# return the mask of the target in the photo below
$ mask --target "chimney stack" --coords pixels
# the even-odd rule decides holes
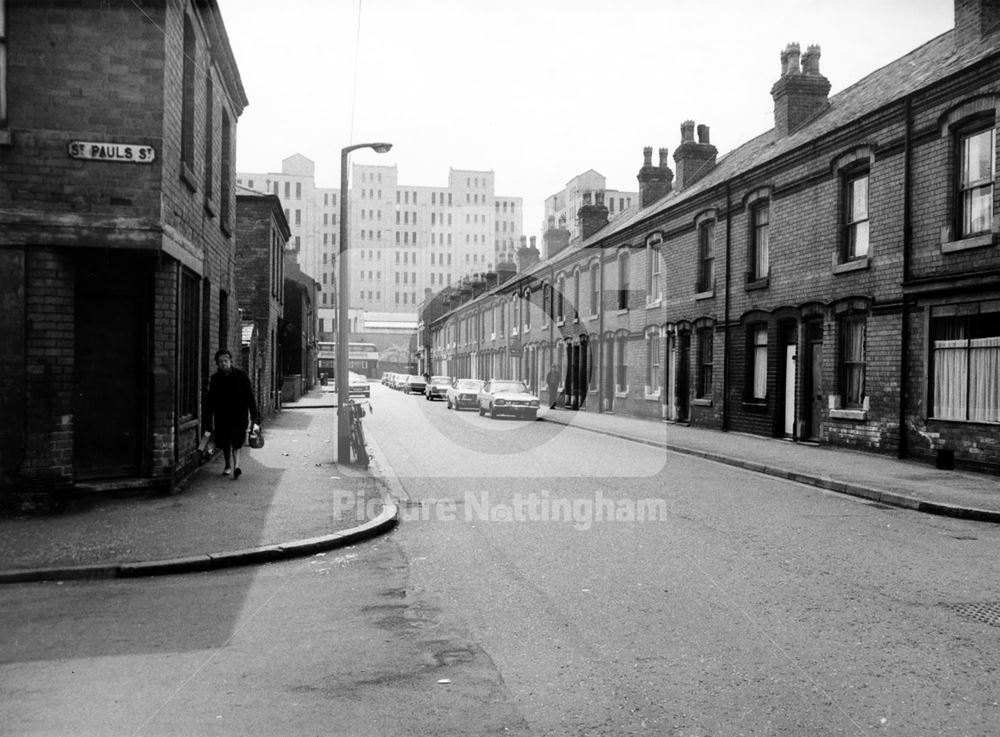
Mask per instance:
[[[818,45],[810,45],[802,56],[800,68],[800,48],[798,43],[790,43],[781,54],[781,62],[782,74],[771,90],[774,105],[775,127],[778,137],[784,137],[797,131],[818,112],[826,107],[831,86],[829,80],[820,73],[819,64],[821,50]]]
[[[578,211],[577,218],[582,241],[588,239],[595,233],[607,225],[609,220],[609,212],[604,203],[604,191],[599,191],[595,193],[593,205],[591,202],[591,192],[584,193],[583,198],[584,203]]]
[[[639,199],[641,207],[646,207],[660,199],[671,191],[674,173],[667,167],[668,158],[668,152],[666,148],[659,148],[659,166],[652,166],[652,147],[647,146],[643,148],[644,162],[637,176],[639,184]]]
[[[498,287],[514,276],[517,272],[517,266],[511,261],[506,259],[498,263],[496,269],[498,283]]]
[[[682,190],[688,188],[712,169],[716,163],[717,149],[709,141],[709,127],[705,125],[697,125],[698,140],[695,142],[695,121],[688,120],[681,123],[681,143],[674,152],[674,156],[677,172],[677,189]]]
[[[954,13],[955,32],[954,34],[956,51],[965,48],[975,48],[981,45],[985,38],[1000,29],[1000,4],[995,0],[955,0]]]
[[[522,235],[520,247],[517,252],[517,258],[518,272],[522,273],[528,270],[538,263],[540,259],[540,255],[535,245],[535,238],[531,237],[531,247],[526,246],[526,238]]]
[[[560,220],[560,225],[557,229],[554,216],[548,217],[548,227],[543,234],[543,241],[546,253],[545,258],[551,258],[567,247],[570,239],[570,232],[564,227],[564,223]]]

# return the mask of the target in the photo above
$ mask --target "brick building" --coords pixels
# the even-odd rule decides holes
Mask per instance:
[[[1000,107],[1000,6],[993,0],[955,0],[955,27],[834,95],[820,68],[820,47],[789,45],[782,53],[772,88],[775,126],[720,158],[705,126],[684,122],[671,169],[665,148],[656,166],[647,147],[639,174],[639,205],[611,222],[600,192],[578,210],[579,239],[552,221],[545,234],[547,258],[484,292],[447,290],[448,312],[424,320],[423,341],[435,373],[453,373],[451,367],[526,378],[538,390],[545,365],[558,364],[571,405],[717,428],[1000,470],[1000,263],[996,136]]]
[[[236,185],[236,276],[239,308],[243,322],[253,322],[256,327],[258,360],[244,366],[251,378],[261,413],[265,416],[280,408],[282,359],[279,333],[283,319],[284,281],[284,254],[291,234],[278,196],[264,194]]]
[[[0,354],[0,486],[6,503],[39,493],[47,498],[94,486],[172,486],[196,465],[201,398],[219,346],[238,352],[240,337],[233,268],[235,196],[233,188],[236,120],[248,103],[215,0],[163,0],[140,5],[123,0],[80,5],[49,0],[7,0],[1,4],[4,53],[0,55],[3,109],[0,115],[0,269],[4,283],[0,332],[6,349]]]

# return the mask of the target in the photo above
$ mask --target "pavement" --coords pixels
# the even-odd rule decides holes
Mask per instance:
[[[391,530],[399,519],[388,481],[379,477],[377,463],[370,471],[336,463],[336,414],[332,386],[310,392],[265,422],[265,448],[243,450],[241,479],[223,475],[221,453],[203,465],[178,492],[165,496],[82,497],[69,509],[47,516],[0,518],[0,583],[81,578],[116,578],[204,571],[229,566],[263,563],[349,545]],[[543,408],[538,421],[558,423],[695,456],[757,472],[924,513],[945,515],[988,523],[1000,523],[1000,476],[938,469],[930,465],[873,454],[730,432],[721,432],[613,414]]]

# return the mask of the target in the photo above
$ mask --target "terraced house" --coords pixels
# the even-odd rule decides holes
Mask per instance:
[[[791,44],[780,53],[773,87],[774,127],[721,157],[709,140],[709,128],[685,121],[673,158],[662,148],[656,165],[648,148],[639,175],[639,204],[610,223],[599,191],[578,212],[582,237],[572,240],[554,224],[545,234],[549,257],[537,264],[529,260],[510,278],[502,271],[441,293],[427,303],[423,324],[423,349],[433,372],[525,377],[538,390],[549,363],[560,366],[568,403],[588,410],[623,412],[706,427],[822,443],[1000,471],[1000,263],[996,136],[1000,99],[1000,4],[993,0],[955,0],[955,27],[834,95],[820,68],[820,47]]]
[[[0,317],[0,503],[36,494],[50,498],[96,486],[172,486],[198,463],[202,395],[217,347],[228,347],[239,356],[240,337],[234,268],[236,203],[234,181],[236,122],[248,102],[215,0],[73,3],[50,0],[0,0],[0,276],[3,305]]]

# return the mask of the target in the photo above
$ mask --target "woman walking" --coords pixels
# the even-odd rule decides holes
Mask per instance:
[[[254,432],[259,430],[260,416],[249,378],[245,372],[234,366],[231,351],[222,348],[214,356],[219,370],[210,378],[206,411],[206,430],[214,432],[216,446],[222,449],[225,461],[224,475],[232,473],[234,480],[239,478],[242,472],[239,466],[239,450],[243,446],[248,428],[252,423]]]

